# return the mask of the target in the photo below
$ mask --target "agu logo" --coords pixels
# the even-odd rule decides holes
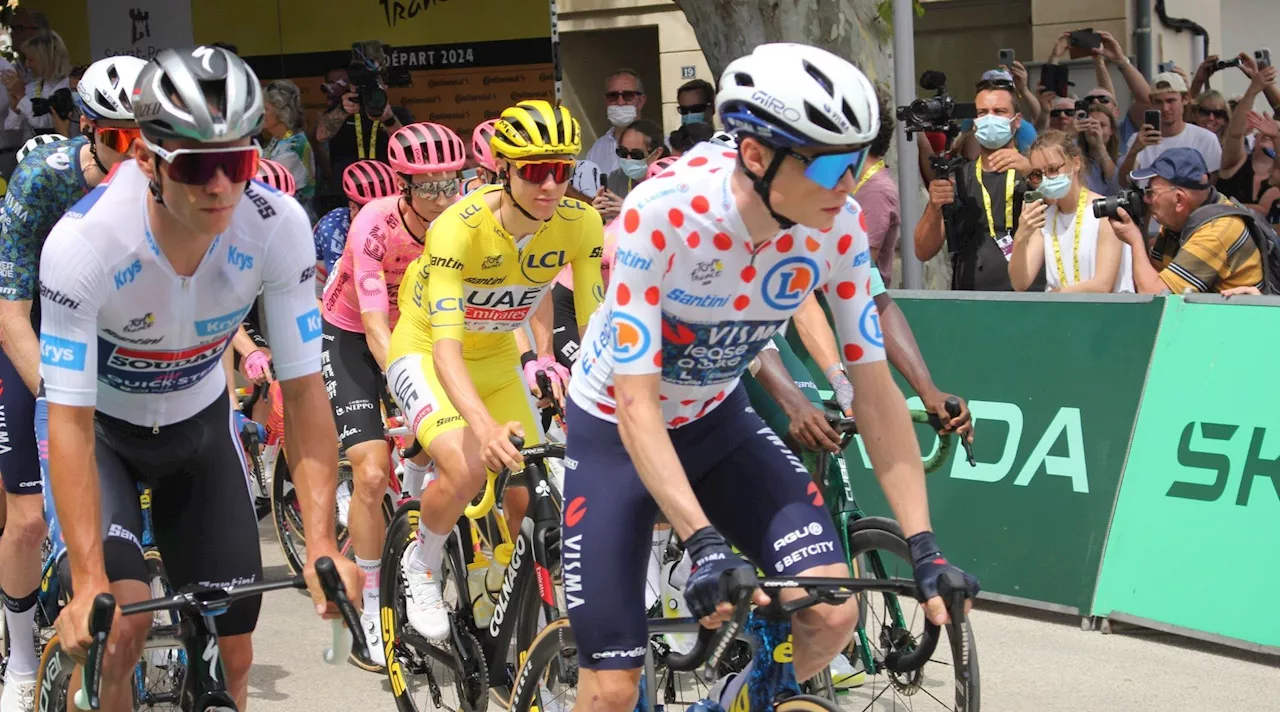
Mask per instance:
[[[651,337],[646,327],[636,318],[628,314],[616,313],[612,324],[614,347],[613,351],[615,359],[618,363],[629,363],[641,358],[648,349],[651,341]]]
[[[878,347],[884,347],[883,336],[880,325],[878,311],[873,301],[868,301],[859,319],[859,328],[862,335],[868,342]]]
[[[762,295],[765,302],[771,307],[778,310],[788,310],[796,308],[804,299],[816,284],[819,271],[816,263],[809,258],[797,256],[785,259],[773,266],[765,275],[762,281]]]

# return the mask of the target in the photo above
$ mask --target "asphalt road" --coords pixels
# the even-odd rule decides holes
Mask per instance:
[[[1118,710],[1126,712],[1160,712],[1214,710],[1280,711],[1280,660],[1141,629],[1129,629],[1108,635],[1080,630],[1078,618],[1029,613],[1024,609],[984,604],[972,614],[979,658],[983,710],[992,711],[1079,712],[1089,710]],[[330,628],[316,618],[306,597],[291,590],[266,597],[256,636],[256,660],[251,679],[250,708],[284,712],[312,712],[316,710],[395,710],[386,677],[365,672],[344,662],[333,667],[322,662],[322,652],[329,644]],[[287,573],[272,531],[263,527],[262,545],[269,578]],[[923,695],[906,699],[884,695],[871,710],[940,709]],[[851,710],[865,710],[870,693],[865,689],[842,696],[842,706]],[[946,689],[945,680],[927,686],[938,695]]]

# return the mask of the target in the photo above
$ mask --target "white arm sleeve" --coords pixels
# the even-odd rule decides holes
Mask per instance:
[[[315,248],[308,219],[303,209],[295,200],[281,201],[283,222],[276,229],[267,246],[262,295],[267,331],[270,336],[273,362],[276,377],[281,380],[288,380],[319,372],[320,366],[322,323],[315,295]]]

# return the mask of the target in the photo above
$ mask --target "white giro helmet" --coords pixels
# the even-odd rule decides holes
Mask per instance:
[[[575,170],[571,182],[573,188],[587,197],[593,200],[600,189],[602,172],[597,164],[589,160],[581,160],[576,163]]]
[[[127,121],[134,121],[132,98],[137,78],[147,61],[128,55],[120,55],[99,60],[88,67],[77,85],[77,103],[82,113],[91,120],[101,119]]]
[[[28,140],[16,153],[16,161],[20,164],[28,153],[38,147],[47,144],[67,140],[67,137],[56,133],[50,133],[46,134],[39,134]]]
[[[851,63],[823,49],[795,43],[773,43],[758,46],[750,55],[733,60],[723,72],[717,97],[717,114],[734,135],[749,135],[775,146],[844,146],[870,143],[878,133],[880,110],[876,92],[867,77]]]

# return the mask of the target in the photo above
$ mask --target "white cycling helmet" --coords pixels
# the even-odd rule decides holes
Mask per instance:
[[[579,160],[576,165],[571,181],[572,187],[590,199],[594,199],[601,187],[602,171],[597,164],[589,160]]]
[[[221,47],[201,46],[195,48],[163,50],[145,66],[138,79],[134,103],[140,129],[146,139],[153,142],[169,139],[192,139],[203,142],[226,142],[257,135],[261,130],[264,118],[263,92],[256,74],[241,58]]]
[[[737,149],[737,142],[733,135],[725,131],[716,131],[708,141],[712,143],[732,149]]]
[[[20,164],[28,153],[38,147],[47,144],[67,140],[67,137],[56,133],[49,133],[37,135],[27,141],[16,153],[16,161]]]
[[[77,104],[83,114],[91,120],[109,120],[134,121],[132,95],[138,76],[147,63],[142,59],[127,55],[120,55],[99,60],[88,67],[77,85]]]
[[[739,136],[750,135],[776,147],[815,146],[843,146],[867,144],[875,138],[879,129],[879,102],[873,86],[863,73],[849,62],[823,49],[795,43],[772,43],[758,46],[751,54],[732,61],[722,74],[716,101],[717,113],[729,131]]]

